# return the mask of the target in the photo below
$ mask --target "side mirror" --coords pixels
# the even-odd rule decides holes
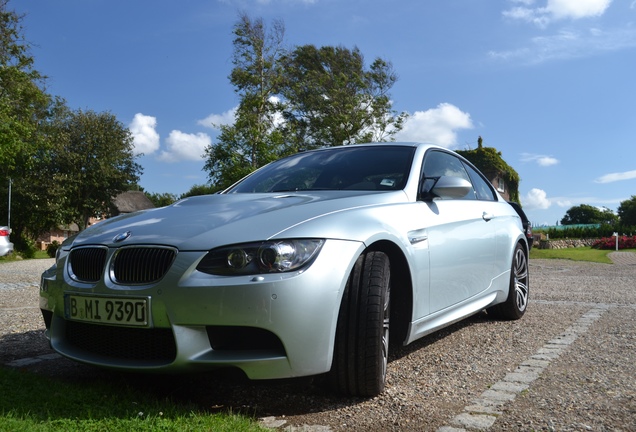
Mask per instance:
[[[442,176],[437,179],[429,190],[422,190],[420,194],[421,198],[426,201],[429,201],[436,197],[443,198],[464,198],[472,189],[472,184],[463,178],[448,176]],[[427,181],[422,183],[426,185]]]

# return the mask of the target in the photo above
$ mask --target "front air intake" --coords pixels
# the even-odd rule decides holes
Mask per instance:
[[[89,323],[66,321],[65,342],[77,349],[98,356],[111,359],[115,362],[120,361],[135,361],[146,362],[150,364],[171,364],[176,357],[176,345],[172,331],[168,328],[161,328],[143,329],[113,326],[106,326]]]

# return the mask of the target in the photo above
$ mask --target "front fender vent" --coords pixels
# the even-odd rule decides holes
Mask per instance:
[[[129,247],[120,249],[115,253],[110,266],[110,276],[114,283],[125,285],[133,285],[154,283],[159,281],[167,272],[175,259],[177,252],[175,248],[161,247]]]

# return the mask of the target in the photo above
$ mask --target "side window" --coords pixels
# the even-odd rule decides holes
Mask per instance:
[[[458,177],[472,183],[470,178],[461,160],[452,154],[440,151],[431,151],[426,154],[424,162],[423,171],[424,178],[421,180],[425,183],[424,186],[431,187],[434,181],[433,179],[443,176]],[[475,191],[471,190],[463,199],[476,199]]]
[[[496,200],[495,195],[489,183],[474,169],[468,164],[464,164],[465,167],[470,177],[477,196],[477,199],[482,200],[487,200],[492,201]]]

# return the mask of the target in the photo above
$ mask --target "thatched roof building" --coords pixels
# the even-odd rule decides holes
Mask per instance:
[[[121,214],[130,213],[141,210],[149,209],[155,207],[148,197],[142,191],[128,191],[120,194],[113,198],[110,207],[110,212],[113,217]]]

